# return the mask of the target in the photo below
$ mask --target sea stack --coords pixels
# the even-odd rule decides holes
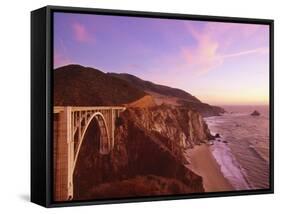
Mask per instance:
[[[260,116],[260,113],[256,110],[252,112],[251,115],[252,116]]]

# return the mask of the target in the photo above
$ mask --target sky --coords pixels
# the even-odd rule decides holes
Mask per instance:
[[[215,105],[266,105],[269,101],[269,25],[264,25],[182,20],[98,15],[86,14],[63,13],[55,12],[54,17],[54,69],[69,64],[78,64],[99,69],[105,72],[128,73],[153,82],[185,90],[198,98],[203,102]]]

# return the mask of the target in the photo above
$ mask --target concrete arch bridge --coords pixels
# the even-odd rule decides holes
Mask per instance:
[[[110,153],[114,146],[114,139],[115,121],[121,112],[125,110],[125,107],[115,106],[105,106],[107,107],[99,106],[83,107],[71,106],[55,106],[53,111],[54,129],[53,159],[54,161],[54,199],[57,201],[62,201],[71,200],[73,197],[73,175],[76,164],[81,146],[83,143],[84,136],[91,122],[95,119],[98,124],[100,132],[99,149],[99,153],[105,155]]]

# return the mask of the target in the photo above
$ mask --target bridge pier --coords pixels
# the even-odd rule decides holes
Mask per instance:
[[[63,201],[69,200],[73,196],[72,185],[72,174],[71,170],[73,161],[74,151],[74,147],[71,135],[71,107],[65,107],[63,111],[59,112],[57,116],[58,121],[54,121],[54,127],[56,130],[57,136],[54,136],[54,177],[54,185],[55,187],[54,196],[56,200]]]

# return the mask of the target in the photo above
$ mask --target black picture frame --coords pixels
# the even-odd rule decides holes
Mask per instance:
[[[274,21],[269,19],[258,19],[196,15],[151,12],[99,9],[71,7],[51,6],[47,6],[31,12],[31,201],[37,204],[47,207],[54,207],[101,204],[152,201],[199,198],[249,195],[274,193]],[[206,193],[195,193],[186,195],[166,196],[155,196],[132,198],[113,199],[86,201],[74,201],[56,202],[52,200],[53,183],[52,178],[53,174],[52,161],[52,132],[53,128],[52,121],[53,103],[52,99],[53,91],[52,75],[53,63],[53,12],[93,14],[120,16],[143,17],[172,19],[195,20],[220,22],[241,23],[247,23],[269,25],[270,29],[270,91],[270,172],[270,188],[262,190],[251,190],[224,192]]]

